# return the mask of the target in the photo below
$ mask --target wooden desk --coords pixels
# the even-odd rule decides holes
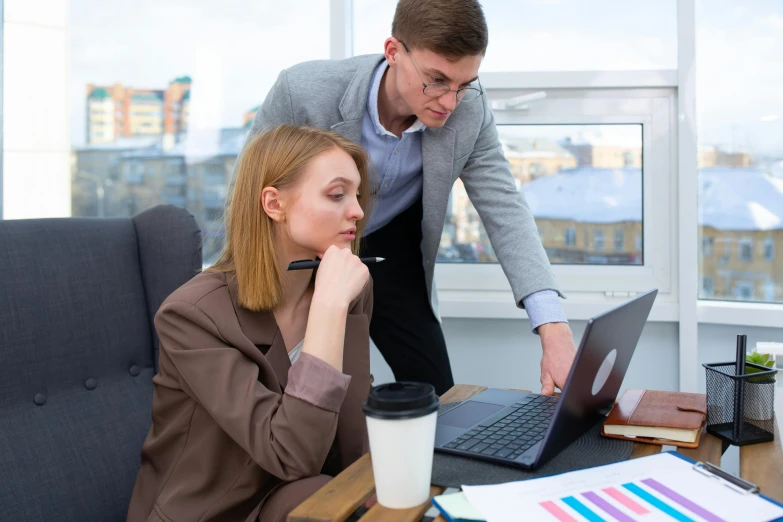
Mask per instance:
[[[367,453],[289,514],[288,522],[342,522],[354,513],[374,492],[374,483],[370,455]],[[778,430],[776,425],[775,441],[740,448],[740,474],[744,478],[760,486],[762,494],[783,502],[783,452]],[[418,522],[432,505],[428,502],[418,507],[406,510],[391,510],[376,504],[360,517],[360,522]],[[679,449],[681,453],[696,461],[707,461],[717,465],[721,464],[722,448],[721,440],[705,432],[697,449]],[[485,390],[484,386],[456,385],[441,397],[441,403],[446,403],[463,401]],[[658,445],[635,443],[630,458],[636,458],[661,452],[662,447]],[[430,496],[442,494],[443,487],[431,486]],[[445,518],[437,517],[435,522],[445,522]]]

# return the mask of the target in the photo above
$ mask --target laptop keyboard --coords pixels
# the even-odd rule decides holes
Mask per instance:
[[[525,398],[514,404],[515,409],[505,416],[497,420],[490,425],[478,425],[457,438],[442,447],[478,454],[513,460],[542,439],[548,427],[549,422],[559,397],[553,397],[538,395]]]

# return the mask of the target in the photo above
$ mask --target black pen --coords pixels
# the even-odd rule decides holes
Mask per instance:
[[[287,270],[289,271],[296,270],[314,269],[318,267],[320,263],[321,259],[312,260],[299,260],[289,263]],[[385,258],[379,257],[365,257],[360,259],[364,264],[368,264],[381,262],[385,260]]]

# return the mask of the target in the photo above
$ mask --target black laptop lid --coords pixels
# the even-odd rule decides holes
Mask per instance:
[[[582,340],[547,433],[541,444],[535,465],[548,460],[604,418],[614,404],[658,291],[655,289],[636,297],[588,321]]]

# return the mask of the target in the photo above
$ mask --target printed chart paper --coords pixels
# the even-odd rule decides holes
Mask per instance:
[[[694,469],[693,464],[673,455],[663,453],[656,455],[554,476],[491,486],[464,486],[463,490],[472,506],[490,522],[533,520],[547,522],[766,522],[783,517],[783,508],[755,495],[741,493],[715,477],[706,475]]]

